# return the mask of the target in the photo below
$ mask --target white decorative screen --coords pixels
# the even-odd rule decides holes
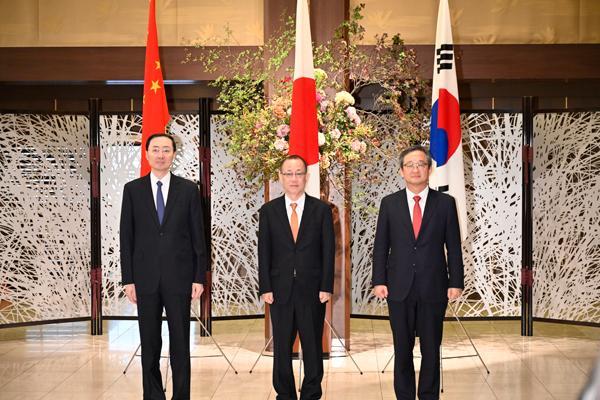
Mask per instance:
[[[533,203],[534,244],[533,268],[534,272],[534,317],[600,323],[600,112],[566,113],[537,114],[534,119]]]
[[[140,160],[141,114],[121,114],[119,115],[102,115],[100,119],[101,169],[101,213],[102,223],[101,230],[102,252],[103,316],[129,316],[136,315],[136,309],[124,296],[121,283],[119,244],[119,224],[123,186],[129,181],[139,177]],[[199,118],[197,114],[174,114],[168,128],[170,133],[176,136],[177,152],[172,170],[174,174],[191,180],[195,182],[199,182]]]
[[[457,308],[458,315],[469,317],[495,317],[516,316],[520,314],[521,255],[522,159],[521,155],[522,133],[522,115],[503,113],[475,113],[462,115],[461,121],[462,125],[467,205],[469,225],[468,229],[469,235],[463,244],[463,258],[465,265],[465,290]]]
[[[88,146],[89,121],[86,116],[68,115],[0,114],[0,142],[2,149],[0,157],[0,324],[20,323],[47,320],[85,317],[90,315],[90,199]]]
[[[257,251],[258,211],[264,202],[263,190],[245,187],[233,169],[226,167],[232,160],[231,156],[227,153],[225,123],[222,117],[214,116],[211,122],[211,216],[213,273],[212,278],[212,311],[214,316],[254,315],[263,313],[264,309],[259,300],[258,293],[258,270]]]
[[[399,173],[401,167],[397,158],[388,159],[384,157],[378,163],[376,170],[381,171],[374,179],[362,180],[358,179],[362,170],[356,171],[352,186],[353,201],[351,213],[351,255],[352,259],[351,282],[352,288],[351,313],[365,315],[387,315],[387,308],[384,302],[378,300],[371,294],[372,262],[372,256],[378,209],[382,198],[405,187],[404,182]],[[388,137],[392,137],[397,125],[394,115],[390,114],[371,118],[369,122],[376,123],[377,130],[385,132]],[[396,145],[392,143],[386,143],[382,145],[386,150],[393,149]],[[371,149],[371,158],[376,159],[378,150]]]

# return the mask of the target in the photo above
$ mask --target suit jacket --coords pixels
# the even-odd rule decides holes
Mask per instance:
[[[263,205],[259,212],[259,233],[258,248],[259,270],[259,294],[273,292],[275,304],[286,304],[290,298],[294,281],[297,289],[307,293],[304,297],[307,301],[318,301],[319,291],[333,293],[335,246],[335,238],[332,213],[328,204],[307,194],[300,224],[297,241],[294,242],[289,221],[287,214],[284,195]]]
[[[163,224],[159,224],[151,186],[150,174],[127,183],[124,187],[120,226],[120,245],[122,284],[135,283],[137,294],[151,294],[158,291],[159,284],[173,294],[190,294],[192,283],[204,283],[207,266],[207,256],[200,193],[195,183],[172,174],[169,189]]]
[[[388,300],[401,301],[407,297],[414,281],[416,282],[419,298],[423,301],[447,301],[447,291],[449,287],[464,288],[464,277],[460,233],[456,205],[453,197],[430,188],[427,198],[422,223],[418,237],[415,238],[409,211],[406,189],[387,196],[382,200],[379,212],[374,247],[372,285],[388,285]]]

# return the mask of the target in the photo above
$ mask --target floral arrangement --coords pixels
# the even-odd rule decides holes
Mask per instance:
[[[252,180],[263,174],[272,179],[277,179],[277,171],[281,161],[288,155],[289,145],[292,79],[286,76],[280,81],[279,90],[264,107],[245,112],[238,117],[231,118],[232,126],[230,133],[229,151],[237,156],[237,160],[247,179]],[[346,91],[338,91],[332,98],[326,94],[323,84],[327,79],[327,73],[321,69],[315,69],[316,93],[318,128],[318,141],[320,157],[320,170],[326,175],[334,166],[349,165],[358,162],[365,157],[368,146],[374,144],[375,129],[368,124],[363,122],[354,105],[354,97]]]
[[[427,131],[423,123],[426,119],[424,102],[426,86],[418,75],[418,66],[414,52],[406,48],[397,34],[391,38],[386,35],[379,36],[373,50],[367,50],[359,45],[365,30],[360,24],[364,4],[354,9],[350,19],[341,24],[331,41],[312,48],[315,67],[315,73],[321,179],[328,178],[335,184],[344,184],[359,164],[362,175],[365,170],[364,166],[385,157],[395,157],[398,148],[425,138]],[[281,31],[257,50],[245,50],[237,53],[227,46],[217,48],[196,44],[199,51],[196,55],[189,49],[184,62],[199,62],[207,72],[215,72],[218,65],[229,72],[211,83],[220,89],[218,97],[219,108],[224,111],[229,139],[227,147],[234,160],[231,165],[248,182],[261,186],[265,179],[277,179],[278,168],[289,149],[289,142],[292,90],[291,69],[285,67],[285,62],[294,47],[294,22],[290,17]],[[355,100],[356,94],[370,85],[378,88],[369,110],[358,109]],[[381,115],[394,114],[394,129],[381,130],[376,127],[389,123],[389,119],[380,119]],[[381,146],[383,142],[392,143],[398,146]]]

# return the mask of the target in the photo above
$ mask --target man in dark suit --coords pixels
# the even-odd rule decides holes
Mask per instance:
[[[322,394],[321,383],[323,377],[322,340],[325,312],[325,304],[331,297],[333,291],[334,271],[335,239],[331,209],[327,204],[304,193],[307,177],[307,164],[301,157],[292,155],[286,158],[280,168],[279,179],[286,194],[265,204],[260,210],[258,251],[259,261],[259,289],[263,300],[270,305],[274,345],[273,383],[278,400],[297,399],[292,363],[292,349],[297,333],[299,333],[305,370],[305,375],[301,388],[301,399],[320,399]]]
[[[401,174],[406,183],[406,189],[387,196],[381,201],[374,245],[373,278],[374,293],[378,298],[387,299],[391,329],[393,334],[395,358],[394,371],[394,386],[396,397],[402,400],[414,400],[416,394],[413,355],[415,336],[419,337],[422,358],[419,376],[418,396],[420,400],[439,399],[440,347],[442,339],[443,321],[448,301],[460,298],[464,283],[460,231],[455,201],[452,197],[428,188],[428,181],[432,163],[429,152],[421,146],[411,146],[400,154]]]
[[[172,136],[164,134],[154,134],[146,141],[147,159],[151,168],[150,174],[127,183],[124,187],[120,226],[120,246],[122,281],[126,295],[131,302],[137,305],[142,354],[142,367],[144,399],[165,399],[159,365],[162,343],[161,335],[162,313],[165,308],[169,328],[170,356],[173,379],[173,399],[190,399],[190,307],[192,299],[198,299],[203,291],[207,266],[207,258],[200,195],[196,184],[172,174],[170,170],[177,148]]]

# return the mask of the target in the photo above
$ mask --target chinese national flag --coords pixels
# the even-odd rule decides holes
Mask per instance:
[[[170,119],[165,93],[158,48],[158,38],[155,14],[155,0],[149,0],[149,12],[146,53],[145,56],[145,65],[143,99],[142,133],[141,154],[141,161],[140,176],[144,176],[150,172],[150,167],[146,158],[146,142],[149,136],[156,133],[164,133],[166,125]]]

